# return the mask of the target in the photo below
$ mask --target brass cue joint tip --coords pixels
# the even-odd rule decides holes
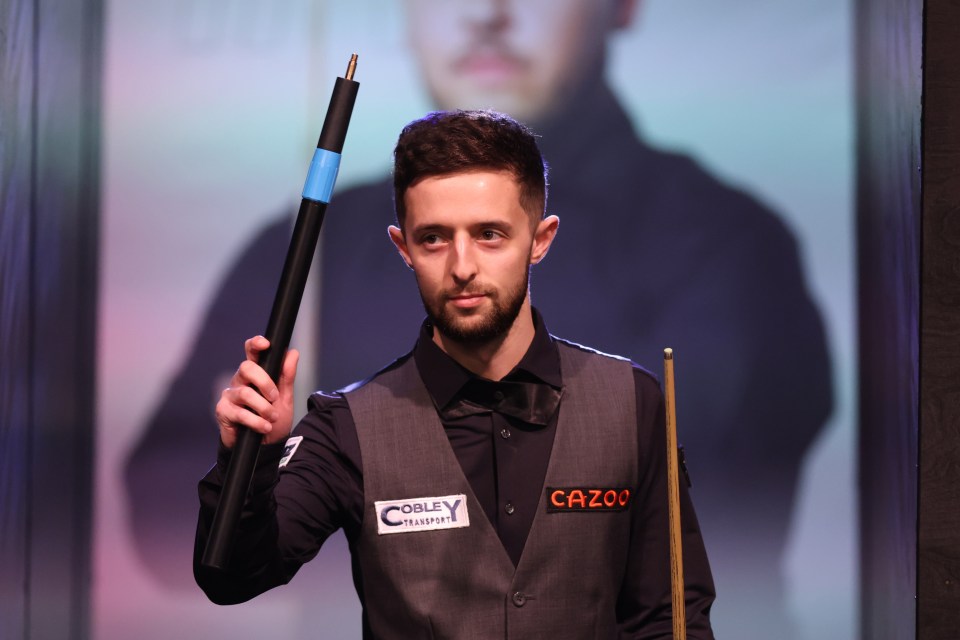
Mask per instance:
[[[352,80],[356,70],[358,55],[355,53],[351,55],[351,56],[344,79]]]

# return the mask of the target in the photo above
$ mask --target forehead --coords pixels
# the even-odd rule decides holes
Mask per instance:
[[[495,220],[512,223],[524,219],[526,215],[520,201],[520,187],[515,177],[510,172],[481,170],[424,178],[408,188],[404,195],[407,219],[406,226],[440,225],[455,226]]]

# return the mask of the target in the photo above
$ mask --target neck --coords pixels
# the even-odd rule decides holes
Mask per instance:
[[[483,344],[466,344],[453,340],[434,328],[433,341],[446,353],[461,365],[475,374],[494,381],[502,380],[520,361],[527,351],[533,339],[535,331],[530,301],[528,296],[511,328],[502,336]]]

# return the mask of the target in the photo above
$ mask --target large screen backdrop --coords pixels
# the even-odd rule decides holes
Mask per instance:
[[[413,344],[419,317],[414,283],[396,258],[380,269],[392,213],[382,188],[399,128],[437,105],[514,109],[543,135],[543,150],[553,169],[550,210],[562,218],[558,242],[531,282],[533,299],[556,334],[629,357],[659,373],[658,349],[670,345],[677,351],[679,426],[719,595],[713,614],[718,637],[854,638],[857,618],[854,429],[851,50],[848,3],[649,2],[619,16],[624,28],[610,35],[576,16],[594,6],[581,1],[495,3],[363,0],[348,3],[250,0],[107,3],[104,109],[104,174],[93,632],[99,638],[359,637],[359,605],[351,583],[346,543],[339,534],[286,586],[237,607],[211,605],[191,580],[197,481],[216,458],[213,400],[243,353],[237,338],[262,331],[299,194],[334,79],[357,51],[360,92],[318,262],[293,343],[304,352],[298,406],[304,409],[307,389],[339,387],[373,370]],[[575,88],[539,105],[535,85],[517,102],[498,89],[496,64],[467,59],[470,45],[506,48],[519,66],[536,58],[547,66],[538,77]],[[577,55],[594,38],[607,39],[607,65],[584,71]],[[369,298],[395,304],[375,287],[400,277],[395,314],[364,305]]]

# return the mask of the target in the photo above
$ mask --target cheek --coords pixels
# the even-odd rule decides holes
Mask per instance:
[[[511,282],[525,277],[529,266],[529,253],[517,251],[501,257],[495,264],[494,268],[496,272],[498,280],[504,283]]]
[[[523,2],[513,10],[512,35],[515,41],[515,46],[523,48],[530,52],[540,51],[546,57],[551,57],[560,44],[561,40],[568,37],[564,25],[571,21],[569,2],[561,1],[548,3],[557,7],[554,11],[545,2]]]
[[[417,53],[420,64],[427,70],[438,71],[446,67],[448,62],[464,37],[460,30],[461,26],[455,12],[444,8],[444,3],[427,3],[411,2],[408,14],[408,27],[407,31],[410,45]]]
[[[544,7],[542,3],[523,3],[522,18],[518,22],[516,45],[524,49],[536,62],[538,76],[543,84],[555,85],[582,74],[583,70],[594,65],[606,37],[606,10],[595,7],[591,3],[577,0],[567,1],[552,2],[550,7]]]
[[[412,257],[412,266],[417,280],[420,284],[422,288],[436,288],[442,286],[445,270],[445,266],[442,258],[437,255],[416,255]]]

